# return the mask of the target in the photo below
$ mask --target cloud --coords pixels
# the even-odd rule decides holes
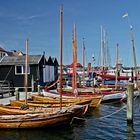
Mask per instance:
[[[37,18],[39,18],[44,16],[46,15],[32,15],[30,16],[20,16],[16,18],[19,20],[31,20]]]

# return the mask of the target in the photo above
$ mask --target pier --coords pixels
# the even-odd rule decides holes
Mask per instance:
[[[10,104],[10,100],[16,100],[17,98],[17,96],[16,95],[12,96],[9,96],[9,94],[5,94],[3,98],[0,98],[0,104],[5,105],[6,105]],[[24,100],[25,98],[25,92],[19,92],[19,98],[20,100]],[[27,97],[27,99],[30,99],[31,97],[32,92],[28,92]]]

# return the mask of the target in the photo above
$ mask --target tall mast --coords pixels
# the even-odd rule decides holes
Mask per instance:
[[[101,26],[101,45],[100,60],[100,64],[103,69],[108,66],[109,66],[110,57],[109,53],[108,44],[107,33],[105,29]]]
[[[83,43],[82,50],[82,54],[83,66],[83,75],[82,76],[83,86],[86,86],[84,85],[85,83],[85,48],[84,37],[83,39]]]
[[[131,32],[132,43],[133,57],[133,61],[135,73],[136,81],[136,87],[137,85],[137,68],[136,57],[134,43],[134,33],[132,29]]]
[[[130,23],[130,21],[128,13],[126,13],[122,16],[123,18],[127,17],[127,19],[129,27],[131,34],[132,47],[133,55],[133,63],[135,72],[136,82],[136,87],[137,85],[137,69],[136,56],[134,44],[134,34],[133,27]]]
[[[115,83],[117,89],[118,76],[118,45],[117,43],[116,52],[116,85]]]
[[[62,21],[63,23],[62,15],[63,17],[62,4],[60,4],[60,82],[59,80],[60,86],[60,109],[62,109],[62,55],[63,41],[63,28],[62,25],[63,27],[62,23],[63,25]]]
[[[101,67],[103,67],[103,43],[104,45],[103,36],[103,29],[101,25],[101,50],[100,63]]]
[[[26,39],[26,55],[25,68],[25,104],[27,104],[27,99],[28,85],[28,39]]]
[[[76,24],[74,24],[74,30],[73,43],[73,86],[72,84],[73,88],[73,93],[76,94],[77,86],[77,78],[76,74],[77,68],[77,52],[76,39]]]

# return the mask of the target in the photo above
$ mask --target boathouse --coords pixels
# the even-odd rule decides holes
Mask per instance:
[[[28,63],[29,67],[28,72],[28,86],[30,90],[36,91],[38,85],[45,86],[43,85],[48,84],[53,82],[58,79],[57,78],[58,72],[57,73],[58,66],[57,59],[53,59],[56,61],[53,61],[51,57],[48,57],[48,59],[42,55],[29,55],[28,58]],[[14,87],[18,87],[21,90],[25,89],[24,88],[25,69],[25,56],[24,54],[20,56],[6,56],[6,55],[1,59],[0,64],[0,80],[7,80],[12,82],[14,86]]]

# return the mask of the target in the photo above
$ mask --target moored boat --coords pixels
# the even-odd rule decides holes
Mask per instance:
[[[60,125],[69,124],[72,120],[75,117],[83,114],[84,113],[83,110],[85,107],[83,109],[83,106],[79,105],[78,106],[74,105],[76,106],[71,106],[71,108],[63,110],[59,110],[59,111],[48,114],[47,112],[42,113],[28,114],[23,114],[17,115],[19,114],[14,115],[8,114],[10,115],[0,115],[0,129],[11,129],[28,128],[35,128],[46,127],[50,127]]]
[[[77,90],[79,96],[87,97],[91,97],[95,98],[102,95],[103,97],[101,103],[106,102],[112,102],[116,101],[118,102],[126,100],[126,89],[120,88],[121,89],[116,89],[116,91],[114,87],[114,90],[108,90],[110,91],[102,90],[100,92],[99,87],[97,91],[95,87],[94,89],[92,88],[80,88],[79,90],[78,88],[78,92]],[[63,89],[63,94],[66,95],[72,95],[72,88],[68,88],[70,89]]]
[[[48,103],[48,100],[54,101],[55,100],[60,101],[60,99],[48,98],[43,97],[45,96],[38,95],[34,94],[36,95],[33,95],[33,100],[27,100],[27,105],[31,107],[46,107],[44,108],[49,107],[53,107],[51,108],[56,107],[56,108],[60,107],[60,103]],[[75,104],[76,105],[83,105],[90,104],[92,100],[90,99],[79,99],[75,100],[74,98],[74,100],[70,99],[72,100],[67,99],[70,100],[66,102],[61,104],[62,107],[67,107]],[[11,107],[12,106],[19,106],[19,107],[23,105],[25,101],[23,100],[10,100]]]
[[[64,94],[64,91],[62,97],[62,101],[64,100],[77,101],[77,104],[81,104],[80,102],[85,100],[86,101],[91,101],[89,104],[90,109],[91,107],[94,108],[99,107],[100,104],[102,100],[103,96],[104,95],[97,95],[91,96],[93,95],[87,95],[87,96],[85,95],[81,96],[83,95],[79,96],[74,96],[74,94]],[[33,100],[41,100],[39,101],[44,100],[49,100],[47,99],[51,100],[55,100],[53,99],[58,100],[60,100],[59,94],[56,90],[55,93],[49,92],[42,92],[43,96],[34,94],[32,96]]]

